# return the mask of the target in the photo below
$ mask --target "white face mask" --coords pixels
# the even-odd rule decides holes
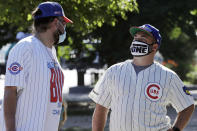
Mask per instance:
[[[143,42],[137,41],[133,41],[130,47],[131,54],[136,57],[144,56],[150,54],[152,52],[152,48],[153,44],[148,44]]]
[[[66,38],[66,31],[64,27],[64,33],[60,35],[59,34],[59,39],[58,43],[62,43]]]

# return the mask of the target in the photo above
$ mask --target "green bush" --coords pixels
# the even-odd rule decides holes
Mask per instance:
[[[192,65],[191,64],[192,68],[191,66],[192,70],[188,73],[186,75],[187,79],[186,83],[189,84],[197,84],[197,65],[194,66]]]

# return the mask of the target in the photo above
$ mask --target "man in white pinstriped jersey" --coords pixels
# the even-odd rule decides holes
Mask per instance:
[[[63,42],[66,36],[65,27],[66,23],[73,23],[64,14],[63,9],[59,3],[55,2],[43,2],[34,10],[32,14],[34,21],[33,27],[33,31],[34,35],[21,40],[14,47],[9,54],[7,65],[5,80],[5,89],[4,96],[3,109],[1,113],[0,126],[0,131],[57,131],[58,129],[59,122],[62,105],[62,89],[64,81],[64,77],[57,59],[56,52],[54,45]]]
[[[113,65],[108,68],[106,72],[96,85],[89,95],[90,98],[96,103],[96,107],[94,112],[92,121],[93,131],[103,131],[107,118],[108,110],[111,109],[110,118],[110,126],[109,124],[110,131],[182,131],[187,124],[191,116],[194,109],[194,102],[192,97],[189,93],[187,89],[176,73],[158,63],[154,62],[154,57],[156,52],[159,48],[161,44],[161,37],[159,30],[149,24],[145,24],[145,25],[137,27],[131,27],[130,32],[134,39],[131,45],[130,49],[133,56],[133,60],[129,60]],[[173,125],[170,124],[170,118],[165,114],[167,113],[166,108],[167,104],[171,104],[176,110],[178,114],[176,119]]]

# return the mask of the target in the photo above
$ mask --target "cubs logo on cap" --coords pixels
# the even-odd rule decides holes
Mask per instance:
[[[161,86],[157,83],[149,83],[145,88],[145,94],[148,99],[152,101],[157,101],[161,98],[162,94],[162,90]]]
[[[23,70],[23,66],[22,68],[21,65],[19,63],[15,62],[13,63],[12,63],[8,69],[11,74],[15,75],[19,73],[20,73],[21,70]]]

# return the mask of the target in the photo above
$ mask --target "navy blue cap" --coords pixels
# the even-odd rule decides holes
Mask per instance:
[[[61,16],[63,17],[65,22],[68,23],[73,23],[72,20],[71,20],[65,16],[64,11],[62,7],[59,3],[55,2],[44,2],[40,4],[39,4],[37,8],[41,10],[42,13],[43,14],[39,15],[34,16],[34,19],[45,18],[43,17],[57,16]]]
[[[134,36],[137,32],[141,32],[142,31],[148,34],[149,35],[154,37],[156,41],[156,42],[159,46],[160,48],[161,43],[161,39],[162,39],[158,29],[153,26],[149,24],[144,24],[144,25],[137,27],[135,26],[130,28],[130,30],[129,30],[132,36]]]

